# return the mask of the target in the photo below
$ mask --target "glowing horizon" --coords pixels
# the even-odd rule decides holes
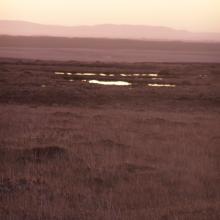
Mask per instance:
[[[135,3],[131,0],[113,0],[109,1],[105,0],[80,0],[82,1],[60,0],[4,0],[0,2],[0,20],[20,20],[44,24],[65,25],[69,26],[80,25],[116,24],[144,25],[161,26],[172,27],[170,28],[181,29],[198,32],[220,32],[220,1],[216,0],[186,0],[181,2],[174,0],[153,0],[148,1],[144,0],[136,0]]]

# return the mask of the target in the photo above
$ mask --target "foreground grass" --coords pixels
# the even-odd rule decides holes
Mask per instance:
[[[200,219],[219,219],[220,215],[219,210],[220,201],[219,188],[219,150],[220,138],[219,134],[220,126],[218,113],[207,110],[186,112],[180,111],[158,111],[138,109],[113,109],[103,106],[99,108],[79,107],[31,107],[23,105],[0,105],[0,112],[0,215],[0,219],[114,219]]]
[[[0,219],[9,220],[23,220],[100,219],[129,219],[210,220],[220,219],[219,164],[220,129],[219,106],[220,64],[190,64],[138,63],[132,64],[114,63],[52,62],[0,59],[0,69]],[[55,71],[75,72],[115,73],[114,80],[126,80],[133,84],[128,87],[105,87],[83,83],[85,77],[65,74],[60,76],[54,75]],[[154,80],[148,77],[124,77],[119,73],[157,73],[164,83],[176,84],[176,88],[158,88],[148,87]],[[96,74],[95,79],[103,80],[102,76]],[[95,76],[86,76],[87,81]],[[105,80],[113,80],[109,75]]]

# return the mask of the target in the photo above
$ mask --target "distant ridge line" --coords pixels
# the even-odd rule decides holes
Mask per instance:
[[[95,38],[125,39],[147,40],[168,41],[187,41],[210,42],[220,42],[220,33],[196,33],[184,30],[177,30],[172,28],[166,27],[155,26],[135,25],[126,25],[102,24],[98,25],[68,26],[56,25],[40,24],[32,22],[23,21],[5,20],[0,20],[0,35],[25,36],[45,36],[64,37]]]

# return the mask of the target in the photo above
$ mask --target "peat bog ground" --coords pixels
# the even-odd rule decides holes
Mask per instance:
[[[2,59],[0,61],[0,219],[9,220],[62,220],[76,219],[85,220],[132,220],[136,219],[163,220],[220,220],[220,192],[219,165],[220,151],[220,64],[182,63],[136,63],[68,62],[9,59]]]

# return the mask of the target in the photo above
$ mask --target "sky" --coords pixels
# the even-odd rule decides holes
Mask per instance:
[[[177,29],[181,29],[198,32],[220,32],[220,0],[0,0],[0,20],[17,20],[28,21],[45,24],[51,24],[66,25],[70,26],[75,25],[117,24],[149,25],[158,26],[164,26]]]

